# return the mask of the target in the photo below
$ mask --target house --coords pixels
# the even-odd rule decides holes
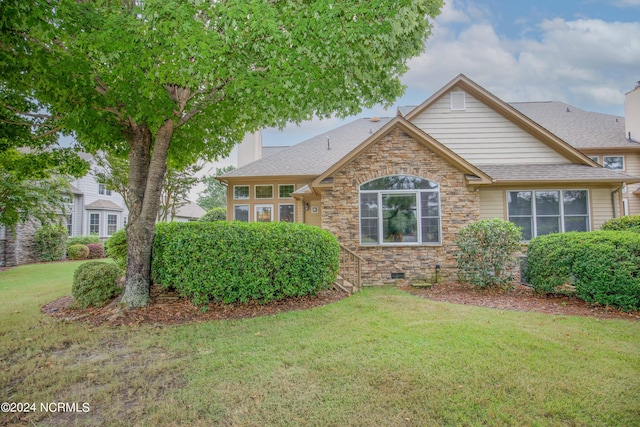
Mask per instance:
[[[346,251],[361,260],[362,281],[367,284],[395,283],[401,280],[424,280],[437,270],[446,277],[455,275],[455,237],[464,225],[484,218],[500,218],[512,221],[522,228],[524,240],[552,232],[597,230],[607,219],[623,214],[623,190],[640,180],[626,171],[603,167],[563,138],[524,113],[526,105],[511,106],[465,76],[460,74],[419,106],[399,109],[397,117],[360,119],[237,169],[219,178],[228,188],[228,219],[244,221],[293,221],[319,226],[333,233]],[[635,144],[619,141],[629,149]]]

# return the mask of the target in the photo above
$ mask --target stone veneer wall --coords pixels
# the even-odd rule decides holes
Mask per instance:
[[[363,284],[368,285],[395,284],[430,279],[434,273],[436,264],[440,265],[443,278],[455,279],[456,275],[455,246],[453,242],[460,228],[469,223],[479,220],[479,189],[465,185],[464,173],[459,170],[399,129],[394,129],[387,135],[371,145],[355,159],[334,175],[334,188],[323,192],[322,203],[323,214],[322,227],[336,236],[339,242],[367,261],[363,266]],[[359,185],[375,178],[397,174],[412,175],[426,178],[440,184],[442,244],[435,246],[361,246],[359,226]],[[391,273],[405,273],[405,281],[391,278]]]
[[[3,242],[4,250],[0,252],[2,259],[0,262],[0,266],[8,267],[37,262],[39,261],[34,241],[35,231],[38,225],[35,221],[30,221],[22,225],[16,227],[15,231],[6,230],[6,238]]]

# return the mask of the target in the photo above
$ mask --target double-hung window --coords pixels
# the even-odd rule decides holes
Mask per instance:
[[[437,244],[441,242],[440,200],[439,185],[429,180],[415,176],[401,175],[394,175],[376,179],[360,185],[360,237],[362,245],[404,245]]]
[[[509,220],[519,226],[522,230],[523,240],[528,241],[534,237],[554,233],[572,231],[588,231],[590,227],[589,214],[588,190],[541,190],[535,191],[529,190],[527,191],[507,191],[508,216]]]

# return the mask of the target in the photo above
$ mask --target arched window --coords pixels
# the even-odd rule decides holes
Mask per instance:
[[[375,179],[360,185],[360,239],[362,245],[406,245],[437,244],[441,243],[439,185],[429,180],[414,176],[402,175],[394,175]]]

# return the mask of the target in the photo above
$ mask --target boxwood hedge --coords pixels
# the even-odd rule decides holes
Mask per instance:
[[[572,285],[578,297],[588,302],[619,307],[626,311],[640,310],[640,234],[631,232],[611,231],[595,231],[593,232],[552,234],[536,238],[531,241],[528,249],[526,279],[537,291],[549,293],[561,292],[568,285]]]
[[[251,223],[220,221],[158,224],[153,245],[152,275],[154,283],[174,289],[197,305],[213,302],[233,303],[253,300],[264,302],[291,297],[315,294],[321,290],[328,288],[336,279],[339,265],[339,245],[333,235],[319,228],[302,224],[282,223]]]

